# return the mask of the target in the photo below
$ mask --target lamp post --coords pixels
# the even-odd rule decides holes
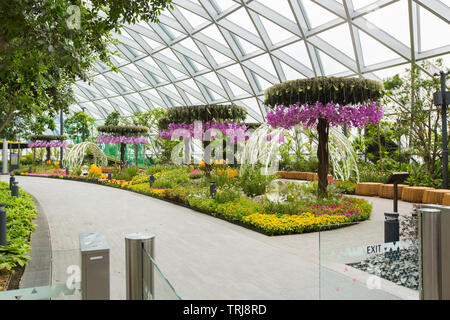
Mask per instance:
[[[82,135],[82,141],[85,142],[85,133],[86,127],[85,129],[85,125],[83,122]],[[81,107],[83,113],[84,111],[85,113],[86,108],[85,107]]]
[[[449,74],[441,70],[440,74],[435,73],[434,76],[440,76],[441,91],[435,92],[433,96],[434,98],[434,104],[437,106],[441,105],[442,119],[442,133],[443,155],[443,174],[442,172],[443,182],[442,189],[448,189],[448,145],[447,138],[448,134],[447,129],[447,106],[450,101],[450,92],[446,90],[446,75]]]
[[[60,115],[60,134],[62,137],[63,133],[63,111],[61,108]],[[60,167],[62,170],[63,166],[63,149],[64,149],[61,145],[60,150]]]

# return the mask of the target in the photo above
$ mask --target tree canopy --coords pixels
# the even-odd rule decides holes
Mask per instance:
[[[73,93],[71,86],[76,79],[89,80],[89,72],[97,60],[116,70],[110,60],[112,52],[108,45],[114,41],[112,31],[119,33],[121,26],[126,23],[135,23],[139,20],[157,22],[161,11],[171,6],[171,0],[91,0],[88,5],[84,0],[1,0],[0,5],[0,20],[2,24],[0,31],[0,103],[2,107],[0,111],[0,134],[3,134],[3,130],[13,118],[25,115],[39,115],[46,111],[51,116],[62,110],[67,113],[68,107],[73,101]]]

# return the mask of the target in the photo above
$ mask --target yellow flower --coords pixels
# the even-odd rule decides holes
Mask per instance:
[[[58,161],[54,161],[54,164],[55,166],[59,166],[60,162]]]

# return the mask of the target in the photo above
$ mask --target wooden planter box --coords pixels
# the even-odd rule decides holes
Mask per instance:
[[[379,187],[378,196],[380,197],[389,199],[393,199],[394,195],[394,189],[393,184],[381,184]],[[404,187],[409,185],[407,185],[400,184],[396,187],[398,187],[398,199],[401,199],[401,195]]]
[[[357,195],[370,196],[378,196],[381,183],[363,182],[361,183],[357,183],[355,191],[356,196]]]
[[[442,205],[449,206],[450,206],[450,193],[445,193],[447,194],[444,194],[442,202]]]
[[[401,199],[404,201],[416,203],[422,203],[423,197],[425,190],[429,190],[434,188],[424,187],[415,187],[409,186],[403,188],[402,195]]]
[[[425,190],[423,195],[422,202],[426,204],[443,204],[443,199],[445,194],[450,193],[450,190],[446,189],[431,189],[429,190]]]
[[[318,174],[314,172],[309,172],[289,171],[278,171],[278,176],[279,174],[280,178],[286,179],[303,180],[314,181],[318,181]],[[328,174],[328,178],[331,179],[333,178],[331,174]]]

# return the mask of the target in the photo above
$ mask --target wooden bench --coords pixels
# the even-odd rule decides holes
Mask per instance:
[[[368,196],[378,196],[378,194],[380,187],[381,183],[365,182],[361,182],[363,183],[357,183],[355,191],[355,194],[359,195]]]
[[[422,202],[426,204],[443,204],[443,199],[445,194],[450,193],[450,190],[446,189],[431,189],[429,190],[425,190],[423,195]]]
[[[404,187],[402,192],[401,199],[401,200],[409,202],[418,203],[422,203],[423,197],[425,190],[429,190],[434,188],[427,187],[423,187],[407,186],[409,187]]]

